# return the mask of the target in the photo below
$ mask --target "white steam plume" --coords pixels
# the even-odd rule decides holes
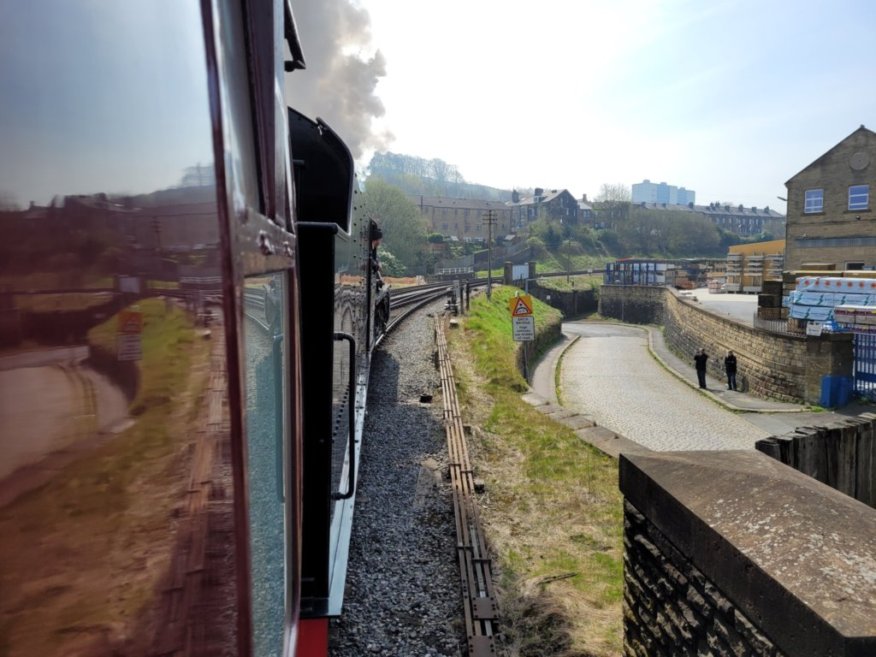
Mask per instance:
[[[346,142],[355,159],[359,160],[366,151],[385,149],[392,137],[388,134],[375,134],[372,129],[372,119],[384,115],[383,103],[374,93],[379,79],[385,75],[385,62],[381,52],[372,50],[369,13],[349,0],[293,0],[293,7],[306,66],[305,70],[292,72],[286,76],[287,96],[295,109],[312,118],[320,117]]]

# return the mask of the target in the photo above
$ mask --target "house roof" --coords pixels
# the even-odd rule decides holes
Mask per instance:
[[[521,196],[520,200],[517,204],[512,202],[508,205],[532,205],[538,203],[547,203],[565,194],[570,194],[565,188],[560,190],[549,190],[538,196],[533,195]]]
[[[488,201],[469,199],[464,199],[435,196],[424,196],[420,195],[411,198],[420,207],[430,207],[456,209],[490,210],[491,209],[506,209],[507,204],[502,201]]]
[[[806,171],[815,166],[820,165],[834,153],[843,144],[859,134],[863,134],[869,136],[872,140],[876,139],[876,133],[868,129],[862,124],[861,126],[811,163],[799,171],[796,174],[786,181],[785,185],[790,184],[793,180]]]
[[[707,205],[680,205],[641,202],[634,203],[633,207],[655,210],[694,212],[711,216],[724,216],[729,215],[741,217],[753,217],[784,218],[782,214],[767,207],[762,208],[714,203]]]

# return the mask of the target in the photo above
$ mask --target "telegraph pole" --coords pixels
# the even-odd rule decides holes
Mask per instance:
[[[487,242],[488,258],[487,300],[491,300],[492,284],[492,259],[491,255],[492,245],[492,225],[497,222],[496,211],[491,209],[484,214],[484,222],[488,229],[488,238]]]

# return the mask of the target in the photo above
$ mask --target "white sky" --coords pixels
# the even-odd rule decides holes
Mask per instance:
[[[375,89],[387,112],[373,126],[395,136],[388,148],[393,152],[440,159],[457,166],[467,181],[502,187],[568,188],[578,198],[585,192],[592,200],[603,183],[665,182],[695,190],[698,204],[720,201],[784,210],[785,181],[863,124],[876,130],[876,2],[859,0],[519,0],[351,0],[371,15],[372,45],[386,57],[386,74]]]

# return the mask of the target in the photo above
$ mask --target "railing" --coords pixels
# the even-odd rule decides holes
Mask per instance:
[[[774,320],[759,318],[755,312],[752,324],[754,328],[777,334],[793,336],[804,336],[805,332],[799,329],[791,328],[787,319],[778,319]]]

